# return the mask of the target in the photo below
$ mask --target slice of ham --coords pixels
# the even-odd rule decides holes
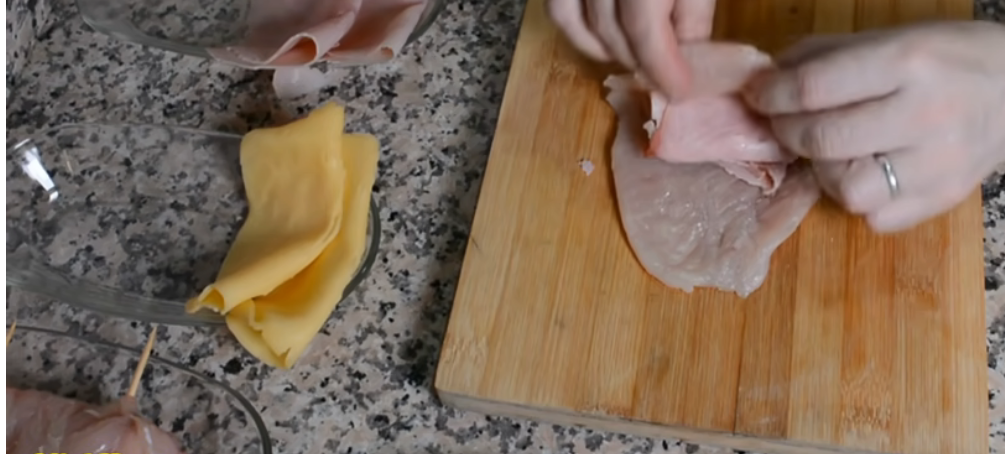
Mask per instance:
[[[373,64],[389,61],[400,52],[422,17],[428,0],[251,0],[247,21],[247,31],[241,44],[208,50],[213,58],[238,66],[255,69],[276,69],[272,79],[274,88],[281,98],[298,96],[321,88],[325,82],[322,72],[307,66],[320,61],[328,61],[343,65]]]
[[[648,91],[649,118],[644,125],[650,140],[646,150],[647,154],[671,162],[693,163],[698,162],[719,162],[727,172],[749,183],[762,188],[769,195],[780,188],[788,164],[796,159],[779,147],[763,119],[758,117],[747,108],[739,96],[739,90],[757,72],[770,68],[773,64],[770,56],[751,46],[731,43],[703,42],[683,45],[681,50],[693,73],[694,83],[691,91],[671,101],[655,91]],[[638,84],[639,90],[645,85]]]
[[[634,253],[645,270],[664,284],[689,292],[696,287],[712,287],[747,297],[764,283],[774,251],[794,232],[821,194],[807,164],[797,163],[780,148],[767,126],[745,110],[735,93],[757,66],[763,68],[766,60],[748,46],[712,43],[686,46],[687,54],[696,70],[694,91],[671,103],[647,90],[634,76],[611,76],[604,82],[609,91],[606,99],[618,116],[618,126],[612,150],[612,167],[621,221]]]
[[[110,452],[137,454],[182,454],[176,439],[140,416],[134,398],[126,397],[104,407],[96,408],[82,402],[35,390],[24,390],[7,387],[7,453],[87,453]]]
[[[427,0],[252,0],[247,21],[248,29],[241,45],[210,49],[210,53],[214,58],[244,67],[259,69],[302,66],[324,60],[347,64],[366,64],[387,61],[400,51],[422,16]]]

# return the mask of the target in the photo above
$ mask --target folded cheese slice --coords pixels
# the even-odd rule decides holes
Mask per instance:
[[[262,361],[275,367],[290,368],[304,351],[340,300],[365,251],[370,192],[376,176],[380,145],[374,136],[359,134],[343,135],[344,109],[336,104],[328,104],[311,113],[307,118],[280,127],[260,129],[249,133],[241,144],[241,166],[250,211],[228,253],[216,281],[186,305],[189,313],[206,308],[225,314],[228,326],[243,346]]]
[[[344,210],[340,232],[312,264],[268,295],[240,304],[227,315],[227,325],[241,343],[254,355],[266,363],[277,367],[290,368],[303,353],[316,333],[321,329],[341,299],[344,291],[358,266],[365,251],[369,208],[369,197],[377,169],[379,144],[374,136],[351,134],[343,137],[347,182],[343,203]]]

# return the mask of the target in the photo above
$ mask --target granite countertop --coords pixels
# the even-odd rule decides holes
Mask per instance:
[[[16,138],[53,124],[86,120],[164,123],[239,132],[302,115],[323,101],[338,100],[352,111],[347,128],[377,133],[384,149],[375,190],[383,226],[382,254],[368,278],[336,311],[293,372],[265,368],[221,329],[161,326],[155,355],[185,364],[232,385],[261,408],[278,453],[523,453],[548,452],[671,453],[724,453],[728,450],[484,416],[441,407],[432,394],[432,376],[493,131],[523,8],[521,0],[453,0],[431,29],[390,65],[333,72],[333,85],[317,94],[286,103],[271,96],[270,76],[124,43],[87,30],[71,0],[15,0],[7,2],[7,137]],[[998,172],[984,184],[986,238],[985,243],[992,452],[1005,453],[1005,300],[1005,235],[998,224],[1005,221],[1005,177]],[[15,290],[7,297],[7,319],[16,318],[21,324],[77,331],[129,345],[142,345],[149,328],[143,324],[107,318]],[[18,347],[57,363],[70,358],[47,343]],[[1005,18],[1005,0],[978,0],[982,15]]]

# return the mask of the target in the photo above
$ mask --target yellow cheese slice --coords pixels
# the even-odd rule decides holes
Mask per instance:
[[[303,353],[316,333],[321,329],[340,300],[345,289],[359,265],[365,251],[371,189],[376,177],[379,154],[379,143],[374,136],[360,134],[345,135],[343,145],[347,182],[344,194],[344,210],[340,232],[316,260],[304,270],[266,296],[237,305],[226,317],[227,325],[244,347],[263,362],[277,367],[290,368]]]
[[[225,314],[228,327],[246,349],[265,363],[277,367],[290,368],[302,354],[340,300],[365,251],[371,189],[376,177],[380,143],[373,136],[360,134],[343,135],[344,110],[336,104],[329,104],[316,110],[306,118],[281,127],[256,130],[246,135],[241,148],[242,171],[249,205],[249,215],[234,241],[216,281],[186,305],[190,313],[206,307]]]
[[[197,298],[188,302],[187,309],[190,313],[206,307],[225,314],[243,302],[268,294],[310,264],[332,240],[340,227],[346,173],[342,159],[344,108],[333,102],[317,109],[306,117],[283,126],[253,130],[242,139],[240,154],[241,169],[249,211],[245,221],[235,238],[214,283],[206,288]]]

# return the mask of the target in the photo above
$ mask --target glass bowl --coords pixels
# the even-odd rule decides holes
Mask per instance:
[[[184,310],[185,303],[213,282],[247,210],[239,164],[241,135],[169,126],[118,124],[69,124],[45,130],[7,147],[7,285],[107,315],[146,322],[174,325],[224,325],[224,317],[207,309],[191,315]],[[379,211],[371,195],[366,247],[362,260],[341,298],[352,292],[368,274],[374,262],[380,241]]]
[[[225,1],[199,0],[76,0],[78,9],[85,23],[94,30],[124,41],[197,57],[212,59],[208,49],[240,43],[245,31],[245,20],[251,0]],[[405,42],[406,47],[427,31],[444,8],[447,0],[427,0],[426,6],[415,28]],[[330,62],[335,66],[354,66],[354,64]]]
[[[136,398],[141,414],[163,430],[174,435],[186,454],[219,453],[272,454],[272,443],[263,419],[250,401],[225,384],[173,362],[150,356]],[[98,405],[110,402],[125,395],[142,350],[42,328],[17,326],[13,339],[6,350],[7,386],[44,391]]]

